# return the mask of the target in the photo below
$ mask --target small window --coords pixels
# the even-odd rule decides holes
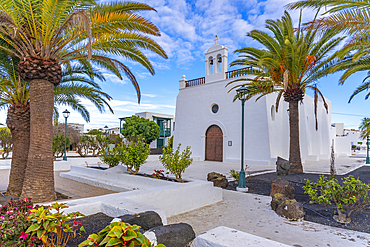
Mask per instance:
[[[211,108],[211,110],[213,113],[217,113],[219,109],[219,106],[217,104],[213,104]]]

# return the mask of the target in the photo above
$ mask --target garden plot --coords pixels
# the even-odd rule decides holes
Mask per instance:
[[[213,187],[213,183],[211,182],[196,180],[189,180],[185,183],[180,183],[151,178],[136,175],[132,175],[125,173],[124,168],[120,166],[106,170],[102,170],[78,166],[71,166],[71,171],[66,173],[61,173],[60,176],[80,182],[99,187],[119,192],[126,191],[120,193],[67,201],[68,211],[72,212],[77,211],[87,215],[102,212],[112,217],[116,217],[125,214],[129,214],[152,210],[157,212],[161,216],[163,223],[167,222],[166,218],[175,215],[187,212],[209,205],[213,204],[222,200],[222,189]]]

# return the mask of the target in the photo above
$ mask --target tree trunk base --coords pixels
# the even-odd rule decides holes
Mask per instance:
[[[303,173],[303,168],[302,164],[295,164],[291,163],[290,166],[290,174],[298,174]]]
[[[351,223],[351,218],[346,216],[346,214],[338,214],[340,215],[335,215],[334,214],[333,219],[336,221],[340,223],[347,224]]]

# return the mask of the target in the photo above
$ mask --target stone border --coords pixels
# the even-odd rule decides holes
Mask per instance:
[[[269,247],[273,246],[280,247],[292,247],[292,246],[284,244],[268,239],[247,233],[230,228],[224,226],[220,226],[200,235],[193,240],[191,247],[203,247],[207,246],[218,247],[254,246],[263,247]]]

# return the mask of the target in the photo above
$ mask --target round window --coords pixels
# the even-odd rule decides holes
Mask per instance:
[[[219,109],[219,106],[216,104],[212,105],[212,108],[211,109],[213,113],[217,113]]]

